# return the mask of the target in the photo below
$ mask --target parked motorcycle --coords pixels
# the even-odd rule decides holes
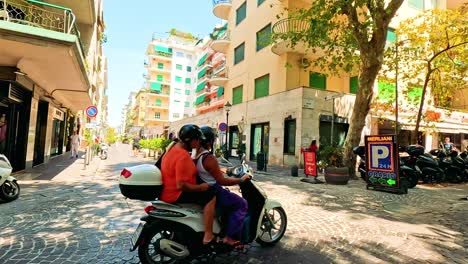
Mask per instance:
[[[146,215],[142,217],[139,225],[131,238],[131,251],[138,249],[138,253],[141,263],[172,263],[178,261],[189,261],[202,258],[210,258],[217,254],[227,253],[225,247],[215,247],[209,250],[203,245],[202,240],[204,232],[203,217],[203,208],[193,204],[171,204],[156,200],[145,208]],[[248,203],[248,213],[245,219],[242,239],[244,243],[250,243],[254,241],[266,246],[275,244],[280,241],[286,231],[287,223],[286,213],[279,202],[269,199],[261,187],[251,180],[240,184],[241,195]],[[161,174],[158,168],[152,165],[141,165],[124,169],[119,179],[121,192],[126,198],[142,200],[154,200],[160,193],[162,189]],[[242,164],[228,169],[228,173],[235,177],[242,177],[245,173],[253,177],[253,169],[246,164],[244,156]],[[222,214],[214,220],[213,230],[216,236],[223,237],[225,233],[225,218]]]
[[[7,201],[12,201],[18,198],[20,193],[20,188],[15,178],[11,176],[12,167],[9,161],[5,155],[0,154],[0,199]]]
[[[460,183],[464,181],[468,174],[468,172],[465,167],[465,162],[462,157],[458,156],[458,152],[454,150],[450,151],[445,151],[447,150],[443,149],[435,149],[430,151],[430,154],[437,157],[439,160],[439,164],[440,168],[444,171],[445,177],[446,180],[451,183]]]
[[[405,160],[404,158],[400,158],[400,162],[399,173],[400,178],[405,180],[408,184],[408,188],[413,188],[417,185],[419,176],[415,169],[405,165]],[[367,182],[368,181],[366,164],[365,157],[365,147],[363,146],[353,147],[353,153],[359,156],[360,160],[358,170],[360,174],[361,178]]]

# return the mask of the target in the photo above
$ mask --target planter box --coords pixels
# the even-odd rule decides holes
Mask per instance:
[[[349,169],[346,167],[342,167],[338,168],[325,168],[325,174],[324,172],[325,180],[328,184],[341,185],[346,185],[348,182],[350,177],[349,174]]]

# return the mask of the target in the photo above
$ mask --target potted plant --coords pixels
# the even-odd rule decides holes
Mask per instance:
[[[344,165],[343,158],[343,147],[334,146],[336,147],[331,146],[327,146],[318,151],[318,162],[324,170],[325,181],[330,184],[343,185],[347,184],[350,178],[349,173],[349,168]]]

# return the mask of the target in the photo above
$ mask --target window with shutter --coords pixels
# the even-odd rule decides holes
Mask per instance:
[[[233,105],[242,103],[243,97],[243,85],[241,85],[233,89],[233,94],[232,103]]]
[[[255,80],[255,88],[254,97],[255,99],[267,96],[269,95],[269,74],[265,75],[256,79]]]
[[[257,2],[257,6],[259,6],[264,2],[266,1],[264,0],[258,0]]]
[[[185,81],[186,84],[190,84],[191,82],[191,78],[186,78]]]
[[[176,65],[176,69],[178,70],[182,70],[183,69],[182,66],[183,65],[177,64]]]
[[[161,75],[157,75],[157,81],[158,81],[162,82],[163,80],[163,76]]]
[[[270,44],[271,34],[271,23],[269,24],[256,33],[256,51],[258,51],[262,49]]]
[[[236,25],[237,25],[243,21],[246,17],[246,10],[247,6],[246,5],[246,0],[236,11]]]
[[[351,77],[349,81],[350,89],[350,93],[355,94],[357,94],[358,88],[358,76],[353,76],[355,77]]]
[[[182,77],[176,76],[175,79],[176,82],[182,82]]]
[[[193,69],[189,66],[187,66],[187,72],[191,72],[192,70]]]
[[[323,90],[326,90],[326,76],[323,74],[315,72],[310,72],[309,85],[312,88]]]
[[[241,44],[235,48],[234,53],[234,64],[238,64],[240,62],[244,60],[245,44],[246,43],[243,43]]]
[[[164,69],[164,63],[159,62],[158,65],[158,69]]]
[[[408,4],[409,6],[418,10],[423,11],[424,9],[424,0],[408,0]]]

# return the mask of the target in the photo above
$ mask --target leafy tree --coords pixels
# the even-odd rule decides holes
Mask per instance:
[[[114,128],[110,127],[108,128],[107,128],[105,137],[105,141],[109,143],[109,144],[113,144],[115,143],[117,138],[116,139],[116,134]]]
[[[377,76],[382,66],[389,23],[394,16],[404,0],[315,0],[308,9],[302,8],[292,14],[293,18],[311,23],[308,30],[295,30],[278,34],[273,34],[273,39],[282,39],[289,40],[293,46],[305,41],[311,51],[316,52],[317,59],[312,60],[312,66],[327,70],[326,74],[333,74],[338,75],[343,72],[352,73],[359,72],[358,90],[348,133],[345,143],[344,156],[343,160],[350,169],[350,173],[354,173],[356,158],[352,151],[353,146],[359,145],[362,130],[365,125],[365,120],[368,113],[373,95],[373,87]]]
[[[411,138],[412,143],[417,143],[417,136],[423,114],[424,104],[428,103],[440,107],[450,107],[452,102],[457,99],[453,96],[459,90],[467,87],[466,73],[468,69],[466,62],[468,51],[466,44],[468,44],[468,14],[462,10],[436,9],[426,11],[419,15],[402,22],[396,31],[398,38],[395,46],[401,46],[398,51],[397,64],[390,64],[390,69],[397,67],[400,73],[397,79],[410,89],[415,86],[422,87],[420,98],[416,103],[418,107],[418,113],[416,119],[416,126]],[[433,100],[426,100],[429,91]]]

